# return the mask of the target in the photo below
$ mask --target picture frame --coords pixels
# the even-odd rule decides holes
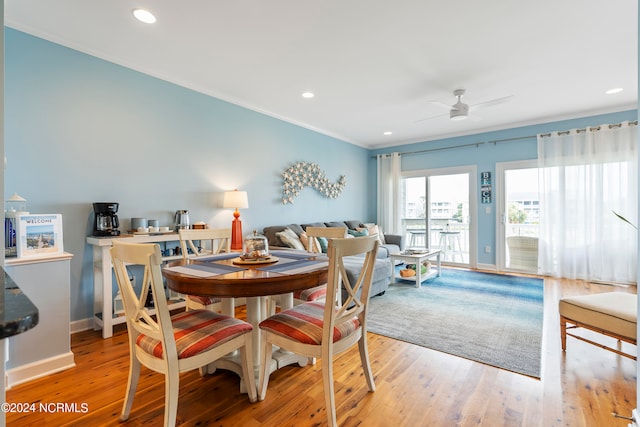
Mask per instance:
[[[63,238],[62,215],[58,214],[29,214],[18,216],[16,234],[17,258],[43,257],[55,255],[63,253]]]

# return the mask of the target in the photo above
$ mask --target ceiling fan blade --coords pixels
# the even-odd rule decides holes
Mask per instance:
[[[470,106],[470,109],[479,109],[488,107],[500,104],[508,101],[515,95],[510,95],[508,96],[491,100],[476,104]]]
[[[428,101],[428,102],[439,107],[445,108],[445,109],[449,110],[453,107],[451,105],[443,103],[443,102],[435,100]]]
[[[449,116],[449,113],[445,113],[447,114],[443,114],[435,116],[425,118],[417,120],[413,123],[418,123],[429,120],[441,117],[448,116]]]

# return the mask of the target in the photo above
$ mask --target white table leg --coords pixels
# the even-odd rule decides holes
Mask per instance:
[[[406,261],[403,257],[399,256],[398,257],[391,255],[390,257],[392,269],[392,274],[390,284],[393,284],[397,283],[396,272],[396,261],[400,261],[405,265]]]
[[[267,297],[246,297],[247,315],[247,320],[253,327],[252,335],[253,347],[253,352],[254,370],[257,374],[259,371],[260,355],[261,350],[260,339],[260,333],[259,324],[262,320],[261,309],[264,301],[261,301]]]
[[[102,337],[106,339],[111,337],[113,333],[113,306],[112,279],[110,247],[106,246],[101,247],[95,246],[93,248],[94,261],[93,265],[94,273],[94,315],[100,308],[102,312]],[[95,323],[93,329],[97,329]],[[102,301],[97,301],[100,297]]]
[[[252,337],[254,367],[253,365],[254,375],[258,378],[260,369],[261,353],[262,350],[259,323],[265,318],[268,312],[269,297],[246,297],[246,304],[247,322],[253,326]],[[275,349],[271,365],[270,372],[287,365],[297,363],[301,366],[305,366],[308,362],[308,358],[279,349]],[[241,362],[239,359],[239,354],[234,354],[233,357],[219,359],[208,366],[208,373],[214,373],[216,369],[223,369],[233,371],[242,378]],[[282,295],[281,302],[282,308],[285,309],[293,307],[293,293]],[[241,381],[241,392],[246,393],[244,386],[244,381]],[[223,312],[225,309],[225,299],[223,299]]]
[[[284,294],[280,295],[280,299],[281,309],[284,310],[288,309],[293,307],[293,293],[286,293],[288,294]]]
[[[421,274],[422,269],[422,265],[421,258],[420,258],[416,260],[415,269],[416,267],[416,283],[415,287],[419,288],[421,287],[422,279],[422,272]]]
[[[235,303],[234,298],[222,298],[221,301],[222,310],[222,314],[232,317],[235,317]]]
[[[253,368],[254,374],[257,378],[259,374],[260,354],[261,349],[260,344],[260,337],[259,324],[261,320],[261,306],[263,297],[246,297],[247,321],[253,326],[252,337],[252,342],[253,346],[252,353],[254,364]],[[239,356],[239,352],[234,352],[227,357],[221,358],[207,366],[207,371],[210,375],[218,369],[225,369],[236,373],[242,379],[242,362]],[[222,302],[223,306],[223,313],[228,314],[229,310],[233,310],[234,298],[223,298]],[[247,393],[244,381],[240,381],[240,393]]]

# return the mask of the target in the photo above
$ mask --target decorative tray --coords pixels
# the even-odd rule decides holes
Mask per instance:
[[[128,233],[135,235],[159,235],[172,234],[176,234],[175,230],[164,231],[144,232],[134,231],[132,230]]]
[[[428,250],[422,249],[406,249],[405,251],[400,253],[402,255],[423,255],[428,253]]]
[[[235,264],[243,265],[266,264],[278,262],[279,258],[274,256],[267,256],[269,257],[264,257],[252,259],[248,258],[244,259],[240,257],[235,258],[231,261]]]

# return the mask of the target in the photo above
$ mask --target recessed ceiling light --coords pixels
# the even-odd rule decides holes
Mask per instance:
[[[313,98],[315,96],[314,93],[310,92],[304,92],[303,94],[302,92],[302,97],[305,98]]]
[[[384,135],[391,135],[394,133],[390,131],[386,131],[385,130]]]
[[[142,9],[134,9],[132,12],[135,18],[144,23],[151,24],[156,22],[156,19],[154,15],[150,12],[146,10]]]
[[[605,93],[609,95],[619,93],[623,91],[623,88],[617,87],[619,88],[614,88],[606,91]]]

